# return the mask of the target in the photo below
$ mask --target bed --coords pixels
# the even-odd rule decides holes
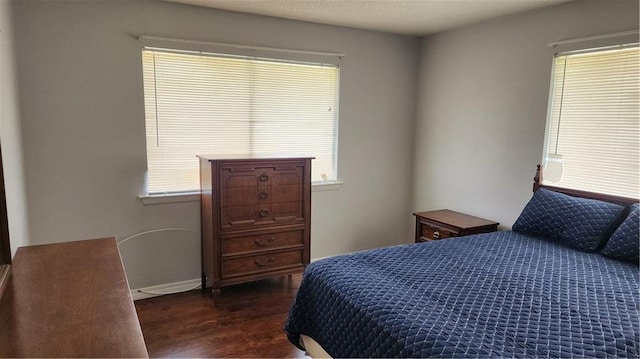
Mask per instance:
[[[383,248],[324,259],[308,266],[285,326],[290,341],[302,350],[308,349],[310,339],[332,357],[638,357],[640,352],[640,308],[638,254],[638,220],[640,213],[636,200],[625,198],[598,195],[558,189],[541,186],[538,181],[534,186],[536,191],[511,230],[430,242]]]

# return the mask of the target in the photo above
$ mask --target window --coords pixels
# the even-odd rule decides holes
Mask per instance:
[[[634,198],[639,198],[639,127],[639,88],[640,82],[638,45],[623,47],[557,54],[555,58],[545,150],[545,168],[544,183],[555,186]]]
[[[147,157],[147,191],[151,194],[199,191],[199,165],[196,155],[228,154],[284,154],[294,156],[313,156],[312,181],[333,181],[337,180],[336,167],[339,68],[335,65],[279,61],[245,57],[146,48],[142,52],[145,101]]]

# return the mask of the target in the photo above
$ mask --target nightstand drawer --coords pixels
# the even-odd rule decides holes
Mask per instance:
[[[421,223],[420,241],[425,241],[442,239],[447,238],[454,237],[458,235],[458,233],[435,225],[436,224],[425,223]]]

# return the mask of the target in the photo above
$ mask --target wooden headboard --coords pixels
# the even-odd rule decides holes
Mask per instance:
[[[536,192],[539,188],[543,188],[554,191],[577,197],[594,199],[628,205],[639,202],[639,200],[634,198],[611,195],[565,188],[546,185],[542,184],[543,180],[543,173],[542,166],[538,164],[534,179],[533,192]]]

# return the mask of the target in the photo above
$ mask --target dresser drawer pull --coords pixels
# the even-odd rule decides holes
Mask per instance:
[[[265,182],[269,180],[269,176],[265,173],[263,173],[259,176],[259,180],[263,182]]]
[[[260,246],[267,246],[271,244],[275,239],[275,237],[270,237],[267,241],[263,241],[260,239],[256,239],[255,238],[254,243]]]
[[[267,199],[268,197],[269,196],[267,191],[263,191],[259,194],[259,198],[262,199]]]
[[[440,234],[439,231],[434,231],[433,233],[433,237],[434,239],[438,239],[440,238]]]
[[[260,209],[259,216],[262,217],[266,217],[268,214],[268,210],[266,209],[262,209],[261,211]]]
[[[254,264],[260,267],[264,267],[269,265],[270,263],[274,262],[275,258],[274,257],[270,257],[266,263],[263,263],[258,260],[256,260],[255,259]]]

